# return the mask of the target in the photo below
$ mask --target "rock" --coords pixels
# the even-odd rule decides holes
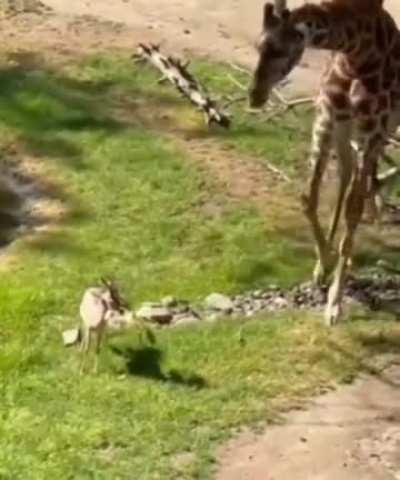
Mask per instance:
[[[63,339],[63,343],[65,347],[72,346],[79,342],[80,340],[80,329],[78,328],[73,328],[75,329],[70,329],[63,332],[62,335]]]
[[[253,297],[251,298],[258,299],[262,298],[263,295],[263,291],[261,290],[257,290],[253,292],[251,296]]]
[[[156,322],[160,324],[167,324],[171,322],[173,318],[173,314],[169,309],[162,306],[151,305],[147,304],[142,306],[138,311],[137,309],[136,315],[138,318],[151,320]]]
[[[166,296],[161,300],[161,304],[163,307],[170,308],[176,307],[178,304],[178,302],[176,298],[172,296]]]
[[[275,293],[269,292],[265,292],[264,294],[263,292],[262,298],[265,300],[270,300],[274,294]]]
[[[210,323],[214,323],[218,321],[221,318],[219,314],[215,313],[214,313],[206,316],[205,320]]]
[[[232,300],[228,296],[217,293],[213,293],[206,298],[205,302],[208,308],[222,312],[227,314],[232,312],[234,308],[234,304]]]
[[[184,326],[196,324],[200,321],[199,317],[193,314],[189,313],[190,314],[182,314],[174,315],[173,320],[172,322],[174,326]]]
[[[275,308],[279,309],[283,309],[288,307],[289,303],[288,300],[283,297],[279,296],[273,300],[273,304]]]
[[[264,309],[265,306],[263,301],[257,299],[257,300],[254,301],[253,306],[254,312],[258,312]]]
[[[188,452],[183,452],[185,453],[180,453],[175,455],[172,459],[172,463],[175,470],[179,472],[184,472],[188,471],[190,466],[194,464],[196,461],[196,456],[194,453]]]

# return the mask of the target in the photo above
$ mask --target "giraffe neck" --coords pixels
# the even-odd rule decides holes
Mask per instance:
[[[307,4],[292,11],[291,21],[294,26],[305,34],[308,47],[339,52],[355,58],[360,55],[365,56],[371,53],[387,52],[393,42],[394,38],[399,36],[398,30],[392,17],[385,11],[380,9],[371,13],[363,11],[359,12],[345,4],[330,2],[319,5]]]

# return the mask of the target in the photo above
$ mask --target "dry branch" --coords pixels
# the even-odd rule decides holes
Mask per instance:
[[[246,95],[239,95],[241,96],[236,96],[228,97],[223,105],[224,110],[225,109],[237,103],[245,102],[248,100],[248,96]]]
[[[227,78],[237,87],[242,91],[247,91],[248,89],[247,87],[232,75],[230,74],[228,74]]]
[[[162,78],[168,80],[178,89],[181,94],[190,100],[190,102],[204,112],[208,125],[215,123],[228,129],[230,125],[230,118],[224,113],[219,110],[215,102],[207,94],[201,85],[187,69],[188,64],[183,64],[181,61],[170,56],[166,57],[160,53],[158,45],[150,45],[140,44],[138,48],[138,57],[148,61],[161,72]]]
[[[250,77],[254,76],[253,75],[252,72],[244,67],[233,62],[229,62],[226,64],[232,68],[232,69],[237,71]]]

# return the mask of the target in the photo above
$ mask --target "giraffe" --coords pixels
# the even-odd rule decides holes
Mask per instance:
[[[312,172],[307,191],[301,198],[303,210],[309,222],[316,242],[317,262],[314,272],[314,282],[323,283],[332,274],[325,314],[326,325],[332,325],[338,322],[342,315],[343,291],[348,267],[352,257],[355,234],[361,220],[366,200],[373,198],[375,191],[378,159],[383,156],[387,137],[400,124],[400,33],[392,17],[383,9],[382,0],[333,0],[319,4],[306,4],[291,11],[282,7],[282,1],[276,11],[271,3],[265,4],[262,33],[258,45],[259,57],[249,94],[251,107],[261,107],[267,100],[273,87],[285,78],[300,61],[306,47],[332,51],[328,67],[322,77],[320,90],[316,104],[316,115],[313,128],[310,159]],[[318,206],[322,180],[332,147],[336,150],[339,176],[338,197],[327,236],[322,228],[318,215]],[[340,241],[337,256],[333,252],[333,243],[340,217],[344,216],[344,232]],[[351,147],[353,138],[358,146],[356,154]]]

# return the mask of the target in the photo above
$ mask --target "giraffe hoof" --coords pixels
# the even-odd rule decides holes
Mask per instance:
[[[326,271],[322,268],[323,267],[319,264],[318,263],[313,273],[313,282],[316,287],[321,287],[325,285],[326,284],[327,276],[328,276]]]
[[[305,194],[301,194],[300,199],[301,204],[303,209],[303,212],[308,216],[310,212],[310,201],[309,196]]]
[[[331,327],[337,324],[340,320],[342,316],[342,313],[341,306],[337,304],[335,305],[330,305],[328,304],[325,311],[325,325],[329,327]]]
[[[324,264],[320,261],[317,261],[316,265],[313,272],[313,282],[315,286],[320,287],[326,286],[328,282],[328,278],[331,272],[331,268],[327,268],[326,264]],[[329,262],[329,266],[332,263],[327,261],[327,265]]]

